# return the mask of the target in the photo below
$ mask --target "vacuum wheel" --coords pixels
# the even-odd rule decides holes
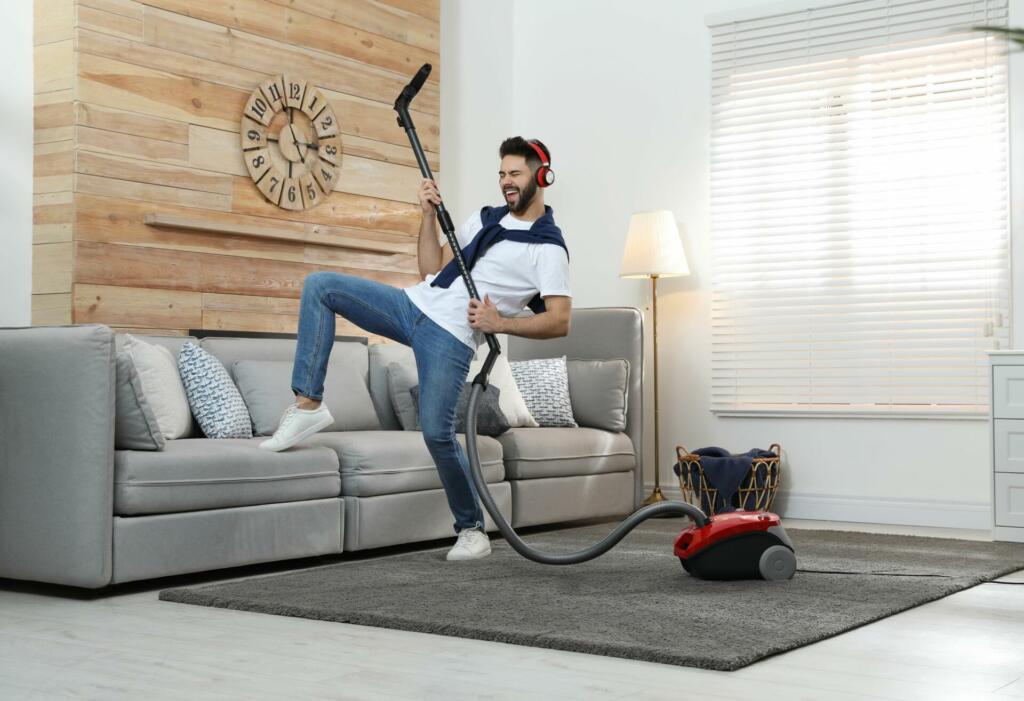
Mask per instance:
[[[770,581],[779,581],[791,579],[796,571],[796,559],[793,551],[783,545],[773,545],[765,550],[760,557],[759,570],[763,579]]]

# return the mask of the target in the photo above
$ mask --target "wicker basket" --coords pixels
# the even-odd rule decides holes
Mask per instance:
[[[703,509],[710,515],[726,510],[726,506],[736,509],[756,511],[769,511],[779,486],[781,468],[780,464],[781,448],[776,442],[768,448],[776,455],[753,459],[750,473],[741,483],[730,504],[726,505],[716,489],[709,486],[698,455],[692,454],[681,445],[676,448],[678,462],[675,470],[678,476],[682,493],[685,500]]]

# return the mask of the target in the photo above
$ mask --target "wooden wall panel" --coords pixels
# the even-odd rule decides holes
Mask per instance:
[[[229,32],[225,27],[147,6],[144,10],[145,44],[220,66],[218,76],[230,76],[232,68],[254,71],[269,75],[279,72],[282,65],[289,66],[292,72],[314,82],[318,86],[385,103],[391,103],[408,80],[407,76],[332,54],[320,52],[312,52],[237,30]],[[416,99],[416,109],[432,114],[439,114],[439,89],[436,84],[427,82]],[[154,68],[166,69],[166,65],[153,65]]]
[[[343,23],[343,17],[334,22],[301,10],[303,2],[296,2],[287,7],[264,0],[250,0],[234,3],[187,0],[146,0],[149,5],[231,29],[244,31],[287,44],[326,52],[400,73],[414,72],[424,63],[432,63],[435,68],[430,80],[436,83],[440,79],[439,53],[407,44],[361,30]]]
[[[74,114],[73,110],[75,5],[67,0],[38,0],[33,8],[34,102],[33,224],[31,309],[33,323],[66,324],[72,321],[72,293],[74,262],[73,240]]]
[[[74,324],[101,323],[113,326],[130,326],[141,328],[193,329],[201,328],[202,318],[201,293],[173,290],[84,284],[76,283],[73,296]]]
[[[360,0],[239,0],[229,3],[200,0],[35,0],[35,155],[33,323],[104,323],[119,329],[179,335],[193,328],[248,331],[295,331],[303,279],[312,271],[331,270],[404,287],[417,283],[416,246],[420,217],[415,195],[421,176],[403,130],[397,126],[391,103],[422,63],[430,62],[435,69],[415,102],[414,119],[432,168],[439,172],[440,117],[439,10],[438,0],[381,2]],[[334,191],[316,208],[295,213],[267,203],[247,174],[239,145],[240,117],[250,93],[267,78],[282,73],[313,82],[330,102],[340,121],[342,156]],[[360,334],[360,330],[339,318],[338,333]]]
[[[32,323],[38,325],[66,325],[71,324],[71,293],[64,294],[32,294],[31,304]]]

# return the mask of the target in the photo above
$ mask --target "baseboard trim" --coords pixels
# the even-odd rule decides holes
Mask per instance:
[[[1024,528],[1018,527],[1006,527],[996,526],[993,530],[993,539],[997,541],[1018,542],[1024,542]]]
[[[990,504],[978,502],[955,502],[934,500],[854,497],[840,497],[831,495],[800,493],[780,490],[772,508],[781,516],[791,518],[817,520],[982,530],[993,529],[992,508]],[[681,499],[682,495],[678,485],[664,485],[660,488],[667,498]],[[645,484],[645,495],[650,494],[654,484]]]

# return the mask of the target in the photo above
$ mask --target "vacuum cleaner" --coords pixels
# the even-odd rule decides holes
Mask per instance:
[[[675,542],[674,552],[687,572],[696,578],[714,580],[748,579],[785,580],[792,577],[796,569],[794,549],[776,514],[757,512],[736,512],[709,517],[694,505],[679,501],[666,501],[642,507],[630,515],[599,542],[580,551],[568,553],[545,553],[528,546],[504,518],[493,499],[482,475],[477,445],[477,404],[480,394],[487,389],[488,376],[501,350],[494,334],[484,334],[489,351],[480,371],[474,379],[467,406],[466,427],[466,442],[471,478],[479,498],[504,538],[517,553],[534,562],[551,565],[578,564],[595,558],[607,552],[640,523],[652,517],[689,516],[695,524],[683,530]],[[433,176],[409,113],[409,105],[422,87],[431,70],[431,64],[424,64],[394,102],[398,125],[406,131],[423,177],[432,180]],[[436,215],[471,298],[479,299],[475,284],[465,263],[450,215],[442,202],[434,205]]]

